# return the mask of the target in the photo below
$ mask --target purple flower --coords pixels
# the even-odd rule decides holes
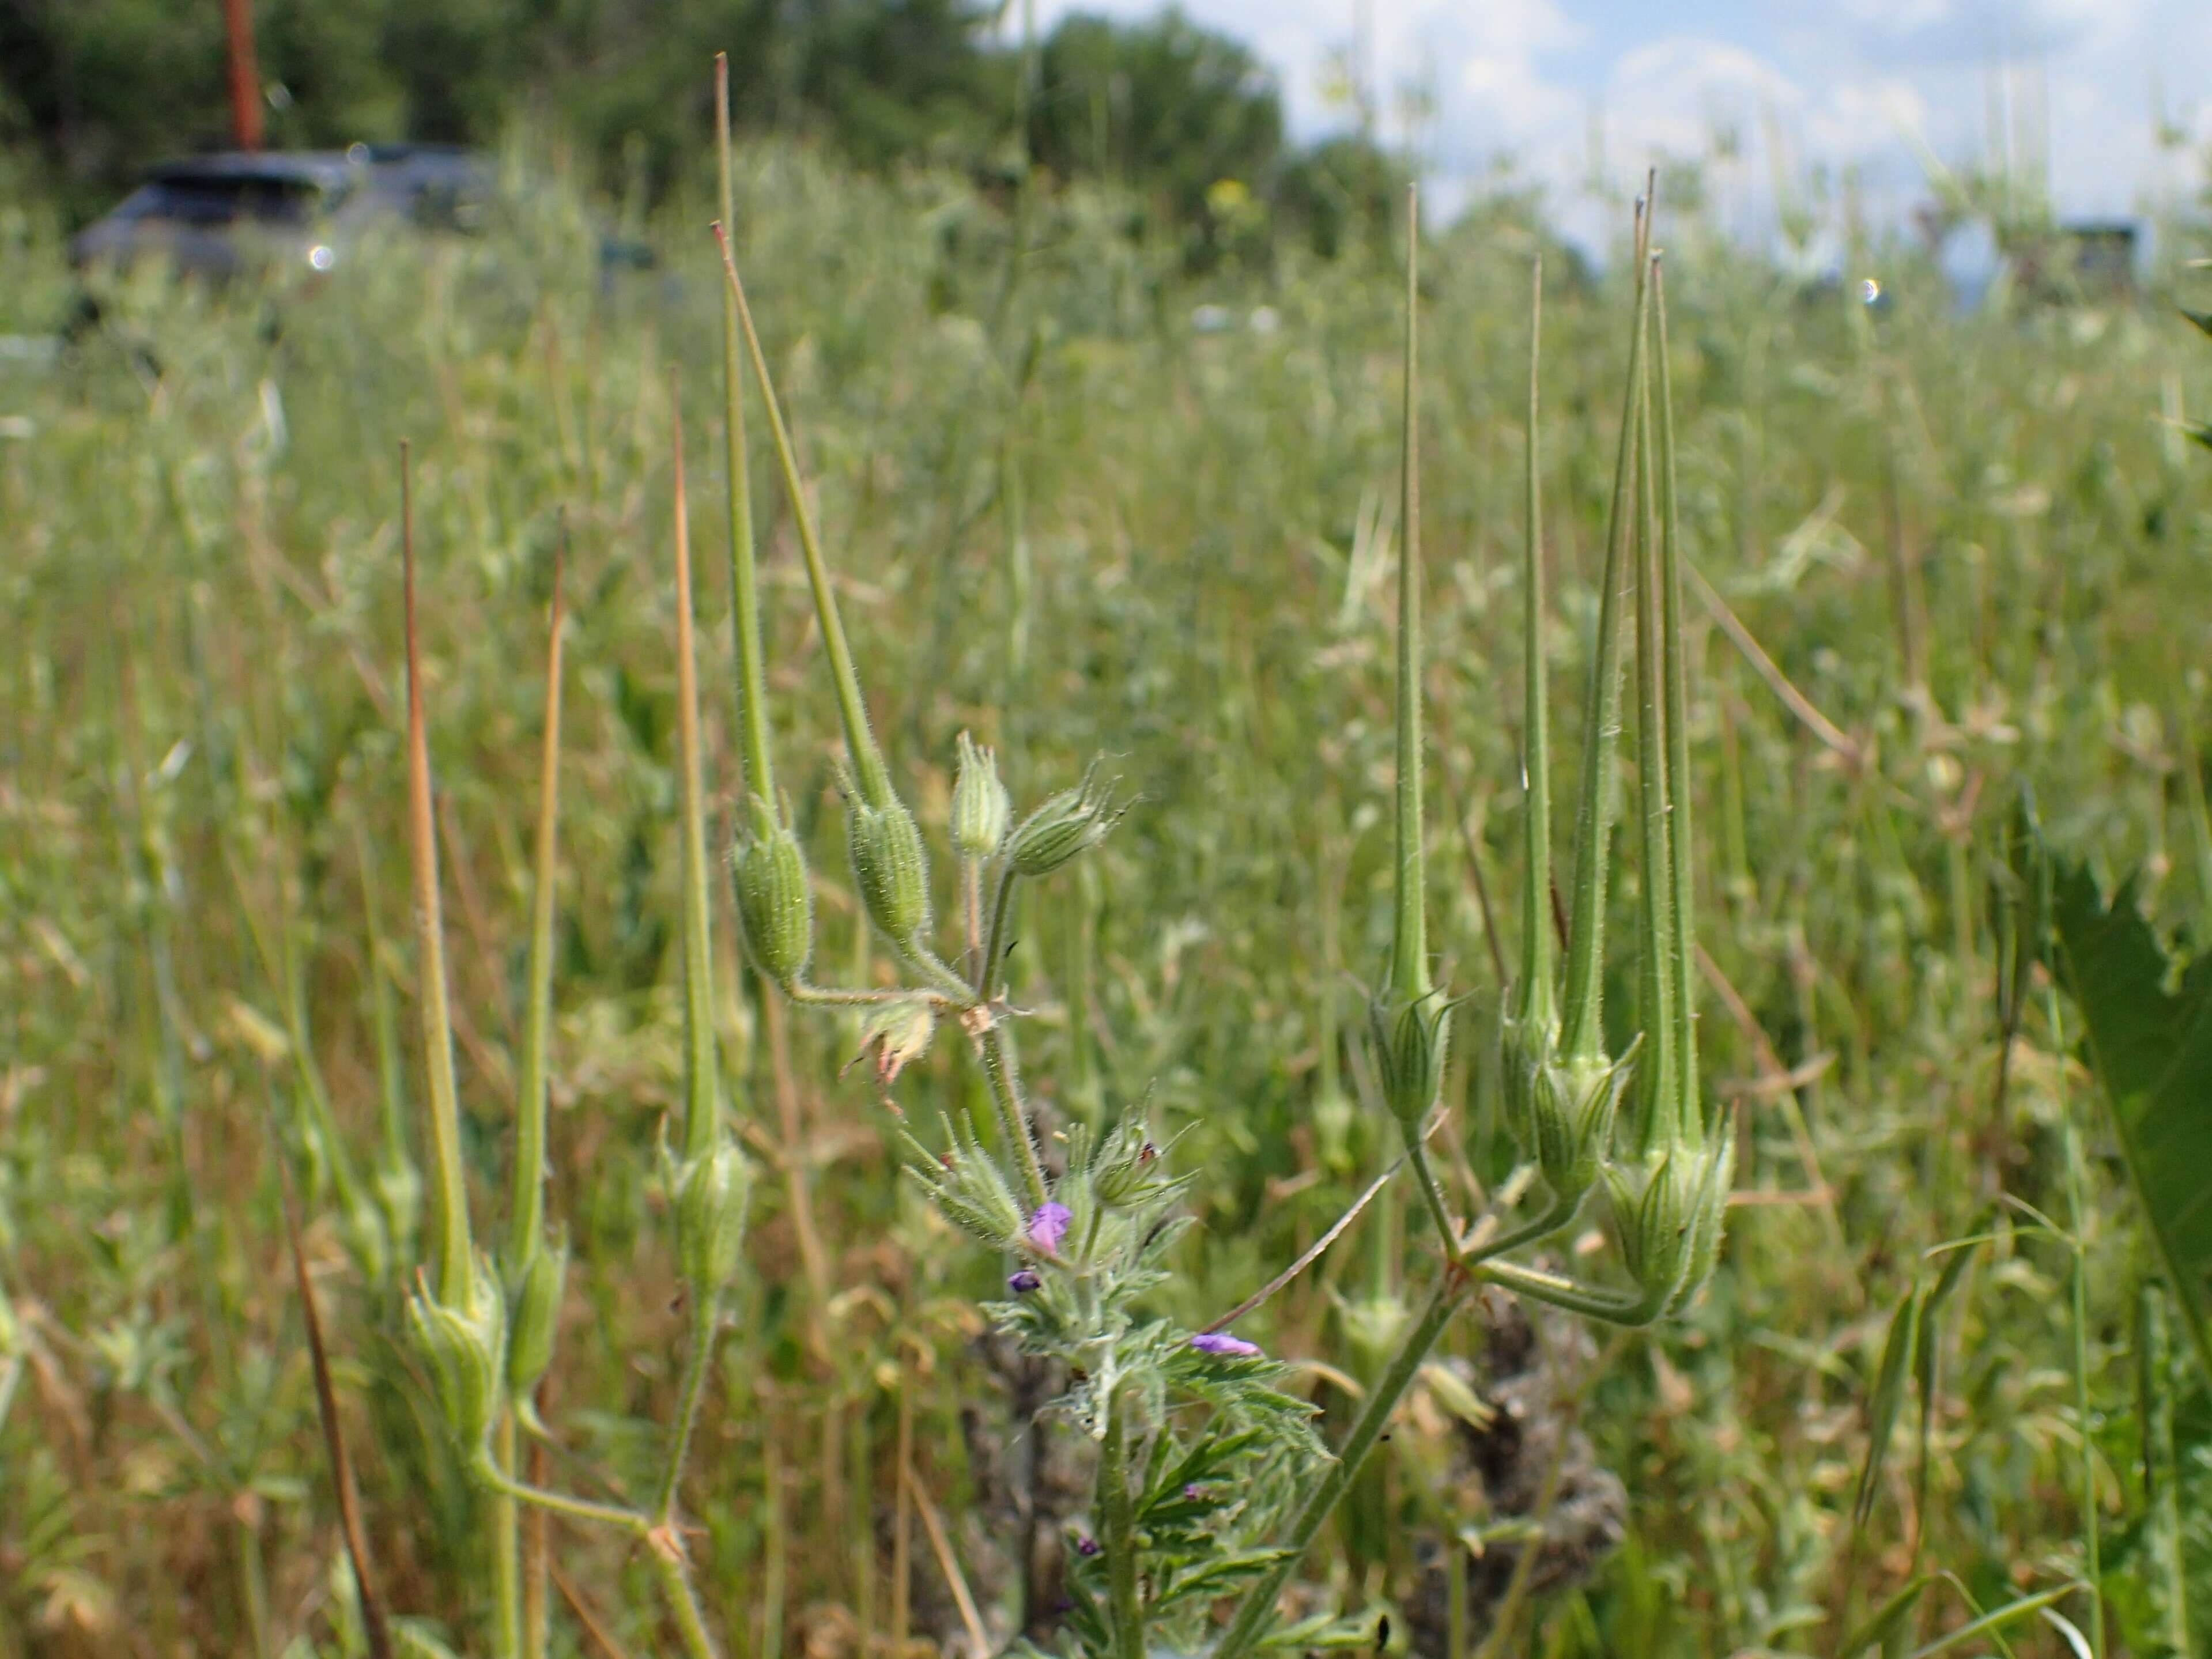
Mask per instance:
[[[1030,1243],[1047,1255],[1055,1255],[1072,1218],[1072,1212],[1065,1206],[1054,1201],[1048,1201],[1036,1210],[1030,1218],[1025,1235]]]
[[[1193,1483],[1183,1486],[1182,1495],[1186,1501],[1196,1502],[1204,1500],[1206,1495],[1205,1489],[1198,1484]]]
[[[1225,1333],[1210,1331],[1190,1337],[1190,1346],[1207,1354],[1222,1357],[1246,1358],[1257,1356],[1261,1352],[1256,1345]]]
[[[1078,1534],[1074,1540],[1074,1546],[1079,1554],[1085,1558],[1095,1557],[1101,1553],[1102,1547],[1096,1539],[1084,1534]]]
[[[1042,1282],[1039,1274],[1031,1270],[1024,1268],[1013,1273],[1007,1279],[1008,1288],[1017,1294],[1025,1294],[1039,1289]]]

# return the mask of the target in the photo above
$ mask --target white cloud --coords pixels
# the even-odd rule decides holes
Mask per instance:
[[[1330,65],[1346,56],[1364,7],[1372,89],[1388,122],[1397,90],[1425,88],[1435,112],[1422,138],[1425,156],[1449,199],[1507,152],[1571,220],[1589,216],[1571,201],[1589,172],[1595,117],[1608,173],[1631,179],[1649,156],[1705,156],[1718,133],[1732,134],[1739,156],[1729,183],[1744,234],[1771,222],[1769,142],[1779,142],[1786,173],[1853,168],[1875,198],[1871,210],[1900,216],[1925,188],[1908,131],[1949,165],[1985,161],[1993,88],[2000,112],[2010,103],[2016,159],[2047,150],[2051,180],[2062,212],[2118,212],[2195,170],[2196,161],[2160,156],[2154,144],[2148,90],[2157,73],[2170,121],[2201,137],[2212,133],[2212,39],[2197,0],[1783,0],[1647,8],[1627,0],[1182,0],[1194,20],[1246,39],[1279,76],[1294,131],[1309,136],[1347,124],[1350,112],[1323,96]],[[1158,9],[1158,0],[1039,0],[1042,23],[1079,7],[1133,18]]]

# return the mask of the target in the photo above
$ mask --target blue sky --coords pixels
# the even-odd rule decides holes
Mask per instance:
[[[1927,195],[1921,150],[1952,165],[1980,162],[2009,131],[2016,160],[2046,174],[2062,214],[2125,215],[2196,184],[2212,136],[2212,5],[2203,0],[1688,0],[1671,4],[1613,0],[1182,0],[1191,17],[1249,41],[1279,76],[1295,130],[1305,137],[1351,124],[1341,68],[1357,35],[1367,40],[1368,79],[1386,136],[1402,137],[1409,88],[1431,109],[1417,140],[1437,191],[1449,203],[1507,159],[1518,176],[1543,182],[1562,226],[1589,236],[1614,215],[1581,191],[1595,150],[1608,177],[1631,179],[1653,155],[1706,155],[1717,132],[1734,132],[1738,158],[1711,174],[1723,214],[1747,237],[1771,234],[1774,178],[1856,169],[1869,214],[1893,223]],[[1041,24],[1078,9],[1133,18],[1158,9],[1158,0],[1037,0]],[[2185,151],[2161,148],[2153,113],[2161,104],[2167,125],[2190,137]]]

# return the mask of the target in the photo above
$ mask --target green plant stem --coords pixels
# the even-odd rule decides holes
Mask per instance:
[[[2063,1057],[2066,1053],[2056,988],[2047,981],[2045,989],[2052,1050],[2063,1058],[2057,1084],[2063,1133],[2073,1261],[2071,1279],[2072,1358],[2081,1459],[2081,1522],[2084,1557],[2084,1588],[2088,1603],[2089,1621],[2087,1635],[2093,1656],[2105,1653],[2100,1531],[2097,1498],[2096,1456],[2091,1413],[2086,1178],[2079,1129],[2064,1085]]]
[[[1020,1087],[1018,1063],[1005,1029],[995,1024],[985,1030],[980,1042],[981,1062],[999,1115],[1003,1135],[1014,1150],[1026,1194],[1032,1210],[1046,1202],[1048,1189],[1029,1124],[1026,1106]]]
[[[548,671],[542,726],[541,782],[534,848],[533,898],[528,958],[525,1042],[518,1098],[507,1250],[509,1282],[516,1282],[540,1246],[544,1224],[549,1063],[551,1019],[559,763],[561,742],[562,635],[562,560],[556,551],[549,629]]]
[[[1524,693],[1523,787],[1527,814],[1522,924],[1522,978],[1516,993],[1518,1018],[1549,1034],[1557,1022],[1553,986],[1554,945],[1550,911],[1552,878],[1547,659],[1545,643],[1539,414],[1542,264],[1539,257],[1532,272],[1529,374],[1525,443]]]
[[[462,1160],[442,932],[437,851],[421,666],[409,448],[403,441],[401,451],[403,570],[407,673],[408,787],[420,982],[418,988],[431,1133],[436,1171],[432,1238],[434,1277],[440,1299],[450,1307],[461,1307],[469,1297],[473,1265],[465,1170]]]
[[[661,1584],[664,1597],[675,1620],[687,1659],[717,1659],[715,1647],[706,1628],[689,1574],[675,1547],[648,1540],[647,1552]]]
[[[728,289],[762,391],[763,404],[800,541],[810,585],[830,663],[848,750],[865,800],[874,806],[886,806],[896,799],[887,769],[869,725],[857,675],[784,418],[724,228],[715,228]]]
[[[489,1522],[494,1561],[494,1653],[497,1659],[517,1659],[524,1653],[519,1510],[514,1497],[495,1488],[489,1494],[490,1515]],[[494,1431],[491,1455],[497,1468],[511,1479],[516,1466],[516,1427],[513,1409],[502,1410]]]
[[[530,1485],[503,1474],[488,1455],[479,1459],[475,1469],[479,1481],[495,1493],[574,1521],[608,1526],[644,1544],[681,1635],[688,1659],[717,1659],[714,1645],[707,1632],[678,1546],[673,1536],[636,1511],[578,1498]]]
[[[1115,1659],[1145,1659],[1146,1650],[1143,1609],[1139,1584],[1139,1553],[1133,1500],[1128,1484],[1128,1405],[1125,1390],[1117,1387],[1109,1400],[1107,1429],[1101,1448],[1098,1478],[1109,1587],[1109,1620]]]
[[[987,1004],[996,997],[999,982],[1000,954],[1003,947],[1004,932],[1017,875],[1010,862],[1002,865],[993,897],[989,924],[973,986],[976,994]]]
[[[1637,1127],[1643,1152],[1684,1140],[1688,1133],[1679,1120],[1679,1094],[1674,1070],[1675,1003],[1680,966],[1671,959],[1676,943],[1670,886],[1674,866],[1666,762],[1665,698],[1658,588],[1657,508],[1650,377],[1644,376],[1638,410],[1634,551],[1638,800],[1641,844],[1639,992],[1638,1014],[1644,1034],[1635,1076],[1640,1103]]]
[[[655,1525],[665,1527],[672,1523],[690,1444],[712,1360],[714,1340],[720,1323],[721,1300],[720,1289],[695,1285],[690,1287],[694,1313],[677,1418],[672,1433],[668,1455],[653,1509]]]
[[[1471,1268],[1485,1264],[1510,1251],[1540,1241],[1569,1224],[1580,1207],[1580,1202],[1554,1198],[1545,1212],[1520,1226],[1476,1246],[1463,1247],[1459,1258],[1463,1267]]]
[[[1661,495],[1660,522],[1662,631],[1667,668],[1663,702],[1667,735],[1666,769],[1670,833],[1670,902],[1674,933],[1672,957],[1676,971],[1674,1061],[1686,1116],[1703,1124],[1698,1097],[1698,1063],[1694,999],[1696,956],[1692,791],[1688,756],[1687,651],[1684,641],[1680,537],[1670,366],[1662,268],[1655,258],[1651,270],[1657,392],[1657,466]]]
[[[1620,589],[1632,510],[1638,412],[1640,408],[1645,331],[1644,230],[1648,222],[1648,207],[1639,220],[1635,281],[1635,313],[1601,586],[1597,636],[1587,700],[1578,793],[1562,1045],[1567,1058],[1595,1061],[1602,1054],[1603,939],[1614,781],[1612,771],[1619,726]]]
[[[1282,1590],[1328,1519],[1338,1506],[1425,1359],[1474,1282],[1463,1271],[1449,1270],[1382,1377],[1375,1383],[1334,1461],[1299,1511],[1284,1540],[1284,1555],[1245,1592],[1230,1626],[1214,1651],[1213,1659],[1240,1659],[1261,1637]]]
[[[771,754],[745,424],[743,402],[741,332],[735,295],[726,285],[722,310],[728,513],[732,570],[732,623],[738,668],[738,725],[744,769],[744,787],[775,811],[776,807]],[[735,227],[727,54],[715,57],[715,103],[719,197],[722,224]]]
[[[1665,1295],[1645,1292],[1631,1293],[1592,1285],[1540,1269],[1502,1260],[1489,1260],[1471,1269],[1474,1276],[1534,1299],[1610,1324],[1632,1328],[1652,1324],[1664,1310]]]
[[[680,402],[671,373],[673,470],[673,532],[675,546],[683,885],[683,931],[686,1105],[684,1145],[686,1157],[696,1160],[710,1153],[720,1129],[719,1079],[713,1018],[712,967],[691,578]]]
[[[1421,750],[1419,489],[1418,385],[1418,273],[1419,220],[1417,188],[1408,187],[1404,340],[1398,623],[1396,635],[1395,855],[1395,916],[1389,986],[1401,998],[1422,997],[1431,989],[1427,960]]]
[[[1462,1245],[1456,1224],[1453,1221],[1439,1182],[1426,1153],[1425,1143],[1419,1135],[1406,1137],[1408,1159],[1415,1173],[1427,1207],[1449,1259],[1456,1261],[1462,1254]]]

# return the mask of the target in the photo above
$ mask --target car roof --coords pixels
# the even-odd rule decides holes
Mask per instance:
[[[163,163],[149,169],[145,176],[149,182],[158,184],[225,183],[258,181],[328,188],[346,183],[357,176],[359,170],[342,151],[301,151],[298,152],[223,152]]]

